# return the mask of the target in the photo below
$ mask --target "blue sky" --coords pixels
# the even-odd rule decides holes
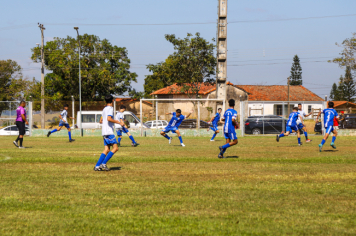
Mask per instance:
[[[127,48],[131,62],[131,71],[138,73],[138,82],[131,85],[136,89],[142,92],[145,75],[150,74],[144,65],[163,61],[174,49],[164,38],[164,34],[175,34],[179,37],[185,37],[187,33],[200,32],[202,37],[210,40],[216,36],[217,6],[217,0],[185,0],[175,1],[171,0],[87,1],[80,0],[72,1],[21,1],[17,0],[7,1],[2,0],[0,12],[0,60],[11,59],[18,61],[24,69],[22,74],[40,79],[40,64],[30,61],[31,53],[30,49],[40,42],[40,32],[37,21],[45,25],[45,40],[48,41],[56,37],[76,36],[73,26],[78,26],[81,34],[85,33],[98,35],[101,39],[105,38],[116,45]],[[321,96],[329,95],[332,83],[337,82],[340,75],[344,74],[344,70],[326,61],[338,56],[341,49],[334,44],[350,37],[356,30],[355,24],[356,16],[298,20],[281,20],[286,19],[356,14],[356,0],[312,0],[287,1],[277,0],[256,0],[250,1],[228,0],[228,69],[228,81],[237,84],[286,84],[286,79],[290,74],[293,56],[297,54],[301,59],[304,86]],[[213,23],[205,24],[171,25],[111,26],[99,24],[142,24],[176,23]],[[251,22],[255,20],[263,22]]]

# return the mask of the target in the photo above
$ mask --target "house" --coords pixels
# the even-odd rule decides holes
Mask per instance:
[[[337,112],[344,111],[346,113],[356,113],[356,104],[351,102],[345,101],[333,101],[334,103],[334,108]]]
[[[283,115],[283,110],[286,117],[288,112],[288,85],[235,85],[227,81],[227,85],[226,102],[230,99],[235,99],[236,103],[235,110],[240,111],[241,102],[246,102],[244,113],[245,113],[245,117],[256,115]],[[298,103],[302,103],[302,109],[308,112],[321,109],[325,100],[318,96],[303,86],[290,86],[290,108],[295,107]],[[174,102],[158,102],[158,114],[161,116],[166,113],[171,112],[178,108],[182,110],[183,113],[187,113],[194,108],[193,102],[179,101]],[[163,88],[150,94],[156,98],[178,99],[179,98],[190,98],[186,93],[180,93],[178,85],[174,84],[174,85]],[[202,84],[199,93],[199,97],[210,99],[216,98],[216,84]],[[215,113],[216,106],[216,102],[204,102],[201,107],[201,118],[207,120]]]
[[[133,112],[136,116],[140,116],[140,101],[139,99],[127,98],[117,98],[115,99],[116,103],[116,110],[118,111],[120,107],[120,105],[124,105],[126,106],[126,110],[129,111]],[[147,101],[143,101],[142,104],[142,108],[143,116],[146,117],[152,117],[153,113],[153,110],[152,103]]]

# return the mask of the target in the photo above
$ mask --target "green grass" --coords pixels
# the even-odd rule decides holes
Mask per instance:
[[[209,138],[184,138],[185,148],[180,147],[178,139],[174,139],[171,146],[165,138],[136,138],[141,145],[135,148],[129,146],[129,137],[123,136],[123,145],[107,165],[115,170],[108,172],[94,172],[93,168],[103,148],[101,137],[78,138],[75,143],[68,143],[67,138],[33,138],[25,137],[24,145],[31,148],[20,150],[12,145],[13,137],[1,137],[0,146],[0,235],[356,235],[356,168],[355,145],[356,137],[338,137],[335,151],[329,146],[330,140],[326,143],[322,153],[317,150],[322,137],[315,137],[312,143],[306,143],[301,147],[296,146],[296,136],[284,138],[277,144],[274,137],[251,137],[239,138],[239,145],[229,148],[225,155],[232,158],[218,159],[218,147],[225,141],[218,137],[216,143],[209,142]]]

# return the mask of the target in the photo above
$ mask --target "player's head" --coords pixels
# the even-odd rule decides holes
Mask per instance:
[[[181,109],[177,109],[176,112],[177,117],[178,116],[181,115]]]
[[[64,104],[64,107],[62,107],[66,110],[68,110],[69,107],[68,104]]]
[[[106,104],[111,104],[113,101],[113,96],[111,95],[106,95],[105,98]]]
[[[302,110],[302,104],[300,102],[298,105],[298,109],[301,110]]]
[[[20,103],[20,106],[25,107],[26,105],[26,103],[23,99]]]
[[[228,102],[230,107],[234,107],[235,105],[235,100],[234,99],[230,99]]]
[[[120,107],[120,111],[121,110],[125,111],[126,110],[126,106],[125,105],[121,105]]]
[[[344,114],[344,111],[341,111],[342,114]]]
[[[328,107],[330,108],[334,108],[334,103],[331,101],[328,102]]]
[[[222,112],[222,108],[218,108],[218,113],[221,113]]]
[[[298,110],[298,107],[294,107],[293,110],[295,112],[299,111]]]

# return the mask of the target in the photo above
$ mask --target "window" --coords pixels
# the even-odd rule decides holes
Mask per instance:
[[[12,131],[18,131],[18,128],[15,126],[11,126],[10,129]]]
[[[85,114],[87,115],[82,115],[82,122],[85,123],[95,123],[95,114]]]
[[[5,131],[11,131],[11,127],[7,127],[9,128],[5,128]]]
[[[130,115],[124,115],[124,119],[130,123],[137,123],[136,119],[132,116]]]
[[[308,113],[312,112],[312,105],[308,105]]]
[[[283,111],[282,110],[282,105],[276,105],[276,115],[281,116]]]
[[[97,115],[96,116],[96,123],[100,123],[100,120],[102,116],[101,114]]]

